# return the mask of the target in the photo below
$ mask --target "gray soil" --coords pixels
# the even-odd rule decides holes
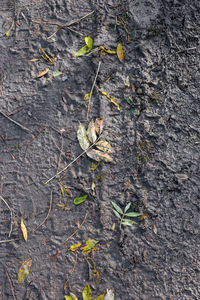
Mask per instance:
[[[94,297],[108,289],[113,289],[117,300],[187,300],[200,299],[199,222],[199,155],[200,137],[199,106],[200,2],[196,0],[131,0],[127,1],[61,0],[16,0],[16,18],[10,37],[3,35],[8,29],[13,17],[13,0],[1,0],[0,9],[0,62],[0,111],[27,128],[29,133],[0,114],[0,194],[13,210],[12,233],[8,238],[10,227],[10,211],[1,199],[0,204],[0,299],[47,299],[51,300],[62,299],[72,291],[81,299],[81,291],[87,283],[91,285]],[[90,91],[100,60],[102,64],[96,85],[116,98],[122,108],[121,112],[104,96],[94,89],[89,119],[104,118],[104,136],[114,150],[113,163],[103,163],[94,171],[90,170],[92,160],[85,155],[76,162],[61,176],[44,185],[44,181],[63,168],[82,152],[75,135],[80,121],[86,125],[87,103],[83,96]],[[92,255],[101,277],[100,284],[89,277],[88,266],[82,254],[78,255],[78,263],[64,291],[64,285],[74,266],[75,256],[69,249],[71,245],[80,242],[84,243],[90,238],[98,240],[100,250]],[[119,62],[116,55],[100,55],[99,51],[81,58],[73,59],[73,54],[84,45],[85,35],[94,38],[94,48],[103,45],[114,50],[120,41],[124,49],[124,63]],[[146,220],[137,220],[138,226],[119,228],[119,223],[112,210],[111,200],[123,207],[131,201],[131,210],[148,215]],[[62,200],[69,210],[63,210],[58,207],[60,180],[72,191],[74,197],[89,195],[85,203],[75,206],[69,195]],[[79,18],[94,10],[93,15],[70,28],[84,35],[62,28],[52,39],[46,40],[58,27],[54,25],[36,23],[32,20],[68,23]],[[17,276],[21,263],[29,258],[33,260],[30,275],[24,283],[17,284]],[[52,66],[44,61],[30,62],[32,58],[41,58],[37,50],[42,47],[58,59]],[[28,230],[28,242],[23,240],[20,228],[21,215]],[[48,219],[38,230],[34,230],[47,216],[52,191],[53,205]],[[87,220],[77,233],[64,245],[65,240],[78,228],[88,211]],[[34,77],[47,67],[50,73],[38,80]],[[60,70],[65,75],[48,79],[54,70]],[[96,184],[94,196],[91,189],[92,179]],[[8,149],[16,156],[14,161],[10,155]],[[1,242],[10,239],[17,239],[10,242]],[[59,154],[62,147],[64,155]]]

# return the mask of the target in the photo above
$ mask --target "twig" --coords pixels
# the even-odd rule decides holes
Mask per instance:
[[[98,65],[98,66],[95,78],[91,89],[89,98],[88,103],[87,117],[86,117],[88,121],[88,117],[89,115],[91,102],[93,90],[96,83],[96,82],[100,68],[101,64],[101,60]]]
[[[67,241],[73,237],[81,228],[85,222],[89,214],[89,212],[87,212],[82,222],[78,228],[72,233],[74,234],[72,234],[63,242],[64,244],[68,242]]]
[[[26,157],[30,146],[33,142],[40,134],[41,133],[46,129],[45,125],[44,127],[40,126],[39,132],[35,135],[34,136],[28,144],[25,151],[25,159]]]
[[[12,225],[13,215],[11,207],[10,207],[5,199],[0,195],[0,198],[5,204],[10,211],[10,220],[11,218],[10,223],[10,228],[9,235],[8,235],[10,238],[12,231]]]
[[[6,35],[6,34],[11,32],[12,28],[13,29],[17,14],[17,9],[16,0],[14,0],[14,10],[13,19],[10,27],[5,33],[0,36],[0,38],[1,38]]]
[[[34,230],[35,232],[38,228],[39,230],[39,226],[40,228],[47,220],[49,216],[51,211],[53,198],[52,192],[51,190],[51,195],[49,208],[47,216],[45,218],[40,225],[38,225]]]
[[[77,157],[64,168],[56,174],[50,178],[45,182],[44,183],[45,185],[48,184],[48,183],[59,175],[66,170],[75,162],[90,149],[97,143],[101,136],[102,135],[100,135],[97,140],[84,151]]]
[[[61,147],[58,161],[57,172],[58,172],[61,160],[61,158],[63,151],[64,142],[63,138],[63,134],[62,133],[64,132],[61,131]]]
[[[19,127],[23,130],[27,132],[32,134],[32,132],[30,130],[19,123],[11,118],[2,111],[0,109],[0,114],[1,114],[11,122],[18,126]]]
[[[71,30],[81,35],[82,35],[82,34],[74,30],[73,30],[70,28],[69,27],[74,25],[80,22],[84,19],[88,17],[94,13],[94,11],[93,11],[89,13],[79,19],[72,21],[69,23],[64,23],[66,24],[57,22],[42,21],[32,20],[32,22],[40,24],[42,24],[55,25],[61,27],[57,29],[56,30],[52,35],[47,38],[47,40],[51,38],[61,29],[66,27],[67,28],[70,30]]]
[[[1,139],[5,146],[7,150],[7,151],[13,160],[15,160],[15,156],[13,154],[10,150],[5,140],[4,136],[1,136]]]
[[[65,28],[63,27],[59,28],[57,28],[55,32],[51,35],[48,37],[47,36],[47,40],[51,39],[61,28]],[[69,27],[66,28],[71,31],[76,33],[77,34],[81,36],[85,36],[83,34]]]
[[[7,266],[2,262],[0,260],[0,262],[3,266],[5,270],[8,280],[10,284],[11,289],[13,298],[15,300],[17,300],[15,293],[14,288],[13,282],[8,270]]]
[[[5,243],[15,241],[20,239],[11,239],[9,240],[1,240],[0,243],[1,245],[1,243]]]
[[[75,262],[72,270],[69,276],[64,285],[64,291],[67,287],[68,282],[72,275],[76,267],[78,258],[78,254],[76,252],[75,254]]]

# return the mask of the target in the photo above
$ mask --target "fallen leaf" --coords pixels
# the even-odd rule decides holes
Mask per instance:
[[[88,49],[90,52],[93,47],[93,39],[89,37],[85,37],[85,42],[88,47]]]
[[[141,220],[139,221],[145,220],[149,217],[148,216],[147,214],[143,214],[139,219]]]
[[[72,293],[70,293],[70,296],[65,296],[65,300],[78,300],[78,298],[76,297],[77,296]]]
[[[32,265],[32,261],[31,259],[27,259],[27,260],[23,262],[19,270],[18,275],[18,283],[23,283],[28,276],[30,272],[30,269]]]
[[[90,122],[88,126],[87,133],[88,138],[91,143],[95,143],[95,142],[97,138],[95,124],[93,120],[91,121]]]
[[[96,244],[100,242],[99,241],[92,239],[90,239],[86,241],[86,246],[81,247],[81,249],[82,253],[87,254],[89,254],[92,250],[96,251],[100,249],[96,247]]]
[[[92,298],[92,293],[90,285],[89,285],[85,286],[85,287],[82,293],[83,300],[91,300]]]
[[[34,58],[28,61],[31,62],[36,62],[40,60],[41,59]]]
[[[98,118],[95,120],[95,127],[96,131],[100,136],[103,131],[103,120]]]
[[[84,195],[83,197],[78,197],[74,198],[74,204],[77,205],[81,204],[83,202],[87,199],[88,195]]]
[[[99,161],[96,165],[93,161],[90,169],[91,171],[95,171],[100,164],[100,163]]]
[[[124,59],[124,53],[123,48],[121,43],[119,43],[117,47],[117,54],[118,58],[122,63]]]
[[[116,51],[113,51],[108,49],[103,46],[100,46],[101,52],[105,54],[116,54]]]
[[[79,50],[79,51],[75,53],[74,57],[76,58],[84,55],[91,51],[91,50],[93,46],[93,39],[89,37],[85,37],[85,41],[86,45]]]
[[[117,102],[117,99],[115,97],[111,97],[106,91],[103,91],[98,89],[98,90],[101,94],[105,96],[114,104],[116,104],[114,105],[118,107],[117,108],[120,112],[121,108],[120,106]]]
[[[83,243],[77,243],[79,244],[75,244],[70,247],[70,250],[74,252],[76,252],[82,244]]]
[[[11,31],[9,30],[6,32],[6,36],[9,37],[10,37],[11,33]]]
[[[117,224],[113,223],[112,228],[113,232],[115,229],[116,225]]]
[[[39,50],[38,50],[42,58],[46,61],[51,64],[53,64],[54,60],[54,58],[50,57],[50,56],[43,48],[39,48]]]
[[[21,229],[24,240],[27,241],[28,237],[28,234],[27,229],[23,221],[23,218],[21,218]]]
[[[90,145],[90,144],[89,140],[87,136],[87,132],[84,125],[81,123],[79,123],[79,126],[77,132],[77,136],[80,146],[84,151],[88,149]]]
[[[94,299],[95,300],[104,300],[104,294],[103,294],[99,296]]]
[[[87,155],[91,158],[99,162],[100,161],[104,160],[106,162],[112,162],[113,160],[111,156],[109,154],[101,152],[101,151],[95,149],[91,149],[87,151]]]
[[[86,100],[90,97],[92,93],[87,93],[86,95],[85,93],[84,100]]]
[[[157,233],[157,227],[154,223],[153,227],[153,231],[156,235]]]
[[[56,69],[53,73],[53,77],[62,76],[63,74],[61,71],[57,70]]]
[[[39,78],[44,76],[48,73],[49,69],[47,68],[45,69],[37,75],[36,74],[35,78]]]
[[[111,290],[107,289],[106,295],[104,296],[104,300],[114,300],[114,294],[112,290],[110,289]]]
[[[101,140],[96,143],[96,147],[100,150],[104,152],[111,153],[112,153],[112,148],[110,144],[106,141]]]

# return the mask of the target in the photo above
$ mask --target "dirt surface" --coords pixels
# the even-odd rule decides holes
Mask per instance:
[[[0,15],[0,77],[0,111],[27,128],[28,132],[0,114],[0,195],[13,210],[12,231],[9,238],[10,222],[10,211],[4,202],[0,200],[0,240],[18,239],[10,242],[0,242],[0,295],[2,300],[9,299],[62,299],[72,291],[81,299],[81,292],[86,284],[91,284],[94,297],[104,292],[106,288],[113,289],[117,300],[187,300],[200,299],[199,274],[199,156],[200,128],[199,115],[200,73],[199,68],[200,4],[199,0],[148,0],[110,1],[36,0],[16,0],[15,23],[8,38],[5,34],[11,24],[13,16],[13,0],[1,0]],[[77,157],[82,151],[77,141],[76,132],[80,121],[87,126],[87,103],[83,96],[91,90],[99,61],[102,62],[96,85],[116,98],[122,108],[121,112],[104,96],[95,89],[92,99],[89,119],[104,118],[104,137],[112,146],[114,163],[102,163],[94,172],[90,170],[92,160],[85,155],[76,162],[60,177],[44,185],[45,181]],[[80,242],[84,243],[90,238],[100,241],[99,250],[93,257],[101,277],[100,284],[89,278],[88,266],[82,254],[78,255],[78,262],[65,290],[64,285],[74,266],[76,256],[68,249],[71,245]],[[73,55],[83,46],[85,35],[94,38],[94,48],[101,45],[113,50],[121,42],[124,49],[124,63],[120,62],[116,55],[102,55],[97,51],[87,56],[75,59]],[[111,200],[123,207],[131,201],[131,209],[147,215],[147,219],[139,220],[136,226],[119,228],[119,223],[112,210]],[[73,198],[89,194],[86,202],[76,207],[69,195],[61,200],[69,209],[64,211],[58,207],[60,181],[73,192]],[[46,39],[59,27],[55,25],[34,23],[34,20],[67,23],[80,18],[93,10],[91,16],[71,27],[76,32],[61,28],[51,39]],[[21,263],[29,258],[33,260],[29,278],[22,284],[17,284],[17,276]],[[51,65],[44,61],[30,62],[32,58],[41,58],[37,50],[42,47],[58,59]],[[23,241],[20,228],[21,215],[28,230],[28,242]],[[52,192],[53,198],[52,208],[48,219],[38,230],[33,231],[47,216]],[[78,228],[88,211],[88,217],[80,230],[64,245],[65,240]],[[35,78],[45,68],[51,69],[45,77]],[[51,77],[54,70],[62,71],[65,76]],[[94,196],[91,188],[92,180],[96,183]],[[63,149],[62,156],[59,149]]]

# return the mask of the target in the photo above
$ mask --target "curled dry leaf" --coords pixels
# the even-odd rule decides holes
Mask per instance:
[[[45,69],[37,75],[36,74],[35,78],[39,78],[45,76],[49,71],[49,69],[47,68]]]
[[[95,124],[93,120],[89,123],[89,125],[87,131],[87,135],[89,140],[91,143],[95,143],[95,142],[97,138]]]
[[[84,125],[81,123],[80,122],[77,132],[77,136],[80,146],[84,151],[88,149],[90,145],[89,138],[88,140],[87,132]]]
[[[119,43],[117,47],[117,54],[118,58],[122,63],[124,60],[124,53],[123,48],[121,43]]]
[[[104,54],[116,54],[116,51],[110,50],[103,46],[100,46],[101,52]]]
[[[113,159],[109,154],[101,152],[101,151],[95,149],[91,149],[87,151],[87,155],[91,158],[99,162],[100,161],[104,160],[106,162],[112,162],[113,160]]]
[[[21,224],[20,224],[23,237],[26,242],[28,238],[28,234],[27,229],[23,221],[23,218],[21,218]]]
[[[104,152],[111,153],[112,153],[112,149],[110,144],[106,141],[101,140],[96,143],[96,147],[100,150]]]
[[[97,118],[95,122],[95,127],[97,134],[99,134],[100,135],[103,131],[103,120],[98,118]]]

